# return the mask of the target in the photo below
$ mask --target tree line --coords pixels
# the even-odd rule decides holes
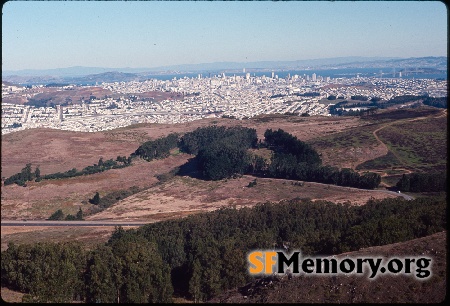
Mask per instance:
[[[178,146],[179,134],[173,133],[165,137],[162,137],[155,140],[148,141],[139,146],[138,149],[130,156],[138,156],[148,161],[155,159],[162,159],[167,157],[170,155],[170,151]]]
[[[23,300],[38,302],[68,302],[72,301],[136,303],[149,302],[171,302],[173,294],[197,301],[205,301],[229,289],[243,285],[252,279],[247,272],[246,253],[256,249],[270,249],[301,250],[302,254],[310,256],[337,254],[357,250],[361,248],[399,242],[426,236],[446,229],[446,197],[423,198],[407,201],[399,197],[381,200],[370,199],[364,206],[352,206],[348,204],[336,204],[326,201],[312,201],[305,199],[286,200],[279,203],[264,203],[251,208],[234,209],[225,208],[212,212],[192,215],[183,219],[152,223],[134,230],[116,229],[106,244],[97,246],[92,250],[84,250],[78,243],[39,243],[31,245],[19,245],[9,244],[8,249],[1,254],[1,281],[3,286],[26,293]]]
[[[68,221],[81,220],[79,221],[84,220],[83,217],[83,213],[81,208],[80,207],[76,215],[75,216],[71,214],[65,215],[61,209],[59,209],[52,214],[47,220],[64,220]]]
[[[407,192],[439,192],[443,191],[447,192],[447,175],[446,171],[440,171],[442,172],[422,173],[403,174],[401,178],[397,183],[396,186],[399,190]]]
[[[360,174],[348,168],[339,169],[331,166],[321,166],[322,161],[319,154],[309,145],[286,132],[280,129],[273,131],[270,129],[265,132],[265,144],[268,148],[272,149],[274,153],[268,167],[259,162],[262,167],[261,169],[256,166],[254,168],[258,174],[267,177],[290,179],[308,181],[367,189],[374,189],[380,184],[381,178],[379,174],[368,172]]]
[[[56,179],[60,179],[93,174],[98,173],[112,169],[117,169],[126,167],[131,165],[132,160],[131,156],[127,158],[128,157],[122,156],[117,156],[116,160],[110,159],[103,162],[103,158],[100,158],[97,164],[83,168],[83,170],[79,171],[75,168],[64,172],[53,173],[42,176],[38,165],[33,173],[31,163],[27,164],[21,171],[21,172],[13,175],[5,179],[4,185],[16,184],[20,186],[26,186],[26,181],[32,181],[39,182],[43,180]]]
[[[294,136],[280,129],[276,130],[269,129],[264,133],[264,142],[258,141],[255,129],[240,127],[208,126],[210,127],[199,128],[182,136],[179,140],[177,145],[181,152],[196,155],[190,162],[206,180],[218,180],[244,174],[249,174],[262,177],[269,177],[310,181],[369,189],[377,188],[382,178],[376,173],[367,172],[361,175],[351,169],[340,169],[328,166],[322,166],[320,155],[308,144],[299,140]],[[249,149],[256,149],[262,147],[269,148],[273,153],[269,162],[260,156],[250,153]],[[152,141],[152,152],[168,152],[169,148],[158,150]],[[164,144],[168,142],[164,137],[157,141]],[[172,140],[170,148],[175,146],[176,141]],[[136,154],[142,154],[143,150],[138,150]]]
[[[367,103],[358,103],[358,106],[363,106],[369,108],[368,112],[370,112],[379,109],[384,109],[395,105],[407,103],[417,101],[422,101],[423,104],[435,107],[442,108],[447,108],[447,97],[433,98],[426,95],[405,95],[397,96],[387,101],[382,101],[382,99],[378,97],[373,97],[369,102],[367,97],[358,95],[359,96],[351,96],[351,100],[358,100],[367,101]],[[355,107],[353,103],[351,104],[347,101],[343,101],[330,106],[329,109],[330,114],[339,116],[346,115],[356,115],[358,116],[366,114],[364,111],[353,111],[345,109]]]
[[[447,101],[448,97],[439,97],[435,98],[431,97],[426,97],[423,102],[423,104],[439,108],[447,108]]]
[[[327,166],[321,166],[321,159],[319,154],[308,144],[281,129],[276,130],[268,129],[264,135],[264,142],[258,141],[256,130],[239,126],[234,127],[210,126],[197,129],[185,134],[181,137],[176,133],[143,143],[138,149],[127,158],[119,155],[116,160],[111,159],[104,161],[101,157],[96,165],[85,167],[81,172],[74,168],[63,173],[59,172],[42,176],[38,166],[33,174],[29,163],[21,172],[10,177],[5,180],[5,185],[15,183],[23,186],[26,182],[34,179],[38,182],[44,179],[58,179],[93,174],[111,169],[122,168],[131,165],[132,158],[138,156],[148,161],[169,157],[171,150],[178,147],[181,152],[195,155],[195,159],[191,162],[205,179],[216,180],[233,177],[237,175],[249,174],[260,176],[310,181],[369,189],[376,188],[382,180],[378,174],[368,172],[361,175],[351,169],[343,169]],[[262,147],[266,147],[273,151],[269,164],[260,156],[250,153],[249,149],[256,149]]]

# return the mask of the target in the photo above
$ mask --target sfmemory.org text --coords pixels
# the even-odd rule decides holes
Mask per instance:
[[[284,274],[288,272],[297,275],[320,275],[347,274],[368,275],[370,279],[374,279],[378,276],[384,274],[399,275],[397,274],[413,275],[417,278],[423,280],[431,276],[431,269],[432,259],[428,257],[407,257],[403,258],[397,257],[393,258],[373,257],[347,257],[343,258],[325,257],[301,257],[300,252],[295,251],[288,255],[281,251],[268,251],[258,250],[249,253],[247,257],[249,265],[248,270],[251,275],[259,275]]]

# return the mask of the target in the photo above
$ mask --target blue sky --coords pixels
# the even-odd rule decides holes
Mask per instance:
[[[169,65],[206,63],[227,61],[242,62],[252,61],[295,60],[351,56],[377,56],[400,57],[447,56],[447,9],[443,2],[435,1],[382,1],[330,2],[326,1],[308,2],[299,1],[277,2],[266,1],[232,2],[209,1],[193,2],[163,1],[98,1],[9,1],[2,6],[2,70],[39,69],[62,68],[74,66],[86,66],[116,68],[148,68]]]

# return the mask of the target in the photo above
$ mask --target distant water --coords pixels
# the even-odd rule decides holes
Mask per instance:
[[[322,70],[318,69],[312,70],[274,70],[274,75],[278,75],[279,78],[286,78],[289,74],[292,78],[295,75],[304,76],[308,75],[311,79],[313,73],[324,78],[328,77],[333,78],[350,78],[355,77],[359,74],[360,77],[394,78],[399,78],[399,73],[403,68],[395,68],[395,72],[393,68],[346,68],[344,69],[330,69]],[[218,76],[222,75],[222,71],[212,71],[210,72],[182,73],[176,74],[157,74],[153,75],[149,74],[144,78],[163,80],[172,80],[173,78],[180,79],[185,77],[192,78],[197,78],[200,73],[203,78]],[[402,71],[402,79],[440,79],[447,80],[447,71],[445,70],[438,73],[416,73],[410,72],[406,74]],[[67,80],[60,83],[63,83],[91,86],[102,83],[101,82],[91,81],[79,81]],[[270,78],[273,71],[255,72],[248,71],[252,77],[254,76],[261,77],[263,75]],[[246,73],[242,72],[225,72],[225,76],[240,76],[245,77]],[[42,84],[42,82],[38,82],[34,83],[24,83],[21,85],[35,85]]]
[[[346,69],[308,70],[294,70],[274,71],[274,75],[278,75],[279,78],[286,78],[289,74],[292,78],[295,75],[303,76],[307,75],[311,78],[314,72],[318,78],[318,76],[334,78],[350,78],[355,77],[359,74],[360,77],[394,78],[399,78],[399,73],[402,69],[385,68],[344,68]],[[197,78],[200,73],[204,79],[205,78],[210,76],[212,77],[216,75],[218,76],[223,73],[219,71],[208,73],[209,72],[197,73],[185,73],[161,75],[150,75],[147,77],[162,80],[170,80],[176,77],[178,79],[186,77],[191,78]],[[442,79],[447,80],[447,71],[443,71],[439,73],[416,73],[410,72],[406,73],[402,72],[401,79]],[[251,76],[255,76],[260,77],[264,75],[267,77],[271,77],[272,73],[271,71],[267,71],[263,72],[249,72]],[[226,76],[244,76],[247,74],[243,72],[225,73]]]

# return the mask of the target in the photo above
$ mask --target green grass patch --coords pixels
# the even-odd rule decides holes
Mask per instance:
[[[376,139],[373,135],[373,131],[374,131],[380,126],[376,124],[370,124],[338,133],[314,139],[307,142],[319,151],[324,150],[328,150],[334,148],[338,149],[352,147],[367,147],[376,146],[378,143]]]
[[[447,165],[447,124],[446,116],[442,118],[432,118],[395,124],[387,127],[379,131],[378,134],[381,140],[386,143],[390,151],[394,152],[401,160],[404,166],[423,171],[428,171],[436,169],[444,169]]]
[[[390,169],[393,167],[397,167],[402,165],[392,152],[388,152],[386,155],[367,161],[356,166],[356,170],[379,170]]]

